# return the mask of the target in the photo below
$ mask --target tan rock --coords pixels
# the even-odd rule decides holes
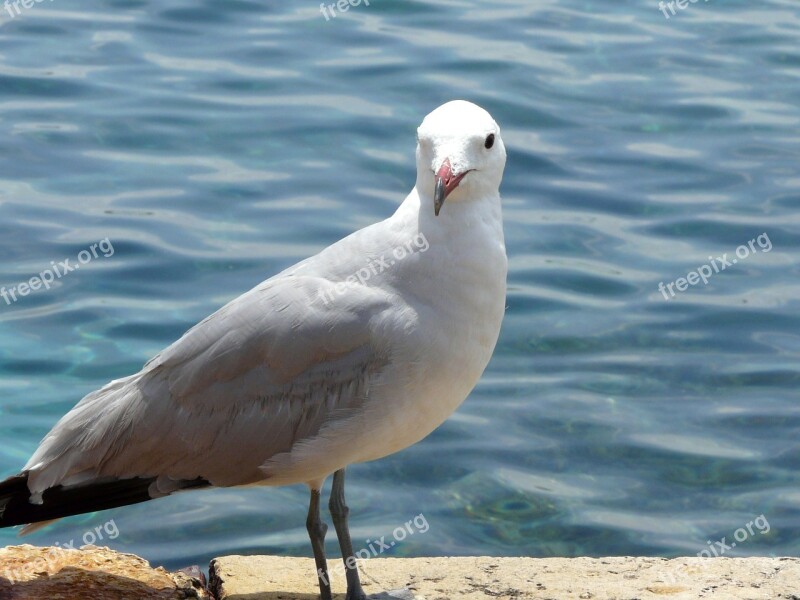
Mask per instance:
[[[175,600],[189,598],[208,598],[200,582],[181,573],[171,574],[162,568],[152,568],[147,561],[133,555],[119,553],[109,549],[92,546],[85,546],[79,550],[50,547],[39,548],[27,544],[0,549],[0,599],[5,600],[146,600]]]
[[[401,588],[411,589],[418,600],[484,600],[488,598],[522,600],[696,600],[705,598],[724,600],[800,600],[800,559],[790,558],[705,559],[701,558],[681,558],[675,559],[616,557],[595,559],[587,558],[564,559],[496,558],[460,558],[371,559],[360,562],[363,585],[368,594]],[[209,585],[218,600],[316,600],[318,593],[314,563],[312,559],[263,556],[228,556],[212,560]],[[333,590],[338,600],[342,598],[346,587],[343,575],[341,570],[331,575]]]
[[[399,589],[410,589],[417,600],[472,600],[492,598],[522,600],[695,600],[704,598],[726,600],[798,600],[800,596],[800,559],[788,558],[713,559],[683,558],[669,560],[654,558],[549,559],[468,557],[462,558],[372,559],[359,563],[366,592],[370,594]],[[170,573],[130,554],[89,546],[79,550],[23,546],[0,549],[0,600],[129,600],[207,598],[198,580],[181,573]],[[316,600],[318,593],[314,564],[312,559],[262,556],[230,556],[212,560],[210,585],[218,600]],[[345,583],[341,561],[332,560],[332,585],[338,599],[344,598]]]

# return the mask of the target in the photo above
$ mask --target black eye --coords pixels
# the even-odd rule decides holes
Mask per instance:
[[[493,134],[488,135],[488,136],[485,141],[485,148],[490,150],[493,146],[495,142],[495,134],[491,133]]]

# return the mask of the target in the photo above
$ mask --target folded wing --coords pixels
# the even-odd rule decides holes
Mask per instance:
[[[24,469],[34,501],[41,502],[44,491],[57,486],[83,486],[118,480],[148,480],[151,498],[204,482],[219,486],[250,484],[265,480],[264,463],[319,435],[325,428],[350,417],[369,397],[370,389],[387,363],[391,349],[381,344],[374,330],[392,300],[385,293],[361,285],[338,289],[322,277],[284,276],[266,281],[210,316],[145,365],[140,373],[114,382],[87,396],[52,429]]]

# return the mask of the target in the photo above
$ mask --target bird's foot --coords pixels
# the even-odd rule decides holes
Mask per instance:
[[[418,598],[409,590],[404,588],[404,589],[393,590],[369,595],[367,600],[422,600],[422,598]]]

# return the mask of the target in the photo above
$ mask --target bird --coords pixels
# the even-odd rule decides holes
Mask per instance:
[[[453,100],[431,111],[417,128],[416,185],[390,217],[352,233],[313,256],[269,278],[213,313],[147,362],[139,373],[113,381],[84,397],[47,434],[20,473],[0,482],[0,528],[25,524],[24,533],[64,517],[143,502],[179,492],[212,487],[308,485],[310,496],[306,526],[313,550],[321,600],[332,599],[324,544],[327,527],[321,516],[321,490],[332,475],[329,510],[344,560],[348,600],[365,600],[350,537],[345,489],[346,467],[391,455],[424,439],[458,408],[480,379],[494,352],[505,311],[507,268],[500,191],[507,156],[499,126],[486,110],[466,100]]]

